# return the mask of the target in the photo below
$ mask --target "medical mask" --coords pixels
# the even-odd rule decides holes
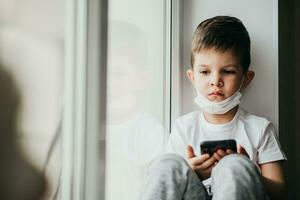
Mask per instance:
[[[243,80],[242,83],[240,87],[233,95],[226,99],[220,102],[213,102],[204,97],[201,93],[196,90],[197,91],[197,95],[194,100],[196,104],[200,107],[200,109],[208,113],[213,114],[223,114],[227,112],[232,109],[240,103],[240,100],[242,96],[242,93],[240,92],[241,86],[242,88]]]

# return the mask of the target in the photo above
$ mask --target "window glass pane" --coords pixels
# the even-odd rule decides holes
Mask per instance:
[[[164,23],[165,18],[164,1],[158,0],[149,1],[143,0],[132,0],[128,1],[118,0],[109,0],[108,43],[108,65],[107,114],[106,161],[106,200],[113,200],[118,199],[133,200],[138,199],[139,190],[144,172],[145,168],[149,161],[163,152],[164,146],[168,135],[165,131],[164,122],[166,115],[164,101],[165,70],[164,59],[165,52],[164,48],[165,44],[164,36],[165,32]]]

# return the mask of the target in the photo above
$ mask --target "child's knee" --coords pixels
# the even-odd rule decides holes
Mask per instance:
[[[149,170],[151,171],[155,170],[156,171],[158,170],[162,172],[169,171],[171,171],[175,169],[177,170],[184,169],[188,168],[188,165],[184,158],[178,155],[174,154],[165,154],[156,158],[152,161],[150,163],[148,167],[148,172]]]
[[[252,165],[253,164],[251,160],[247,157],[243,155],[237,154],[231,154],[229,155],[228,155],[222,158],[219,163],[220,165],[233,166],[250,165]]]
[[[221,159],[218,164],[217,164],[213,170],[214,171],[226,171],[229,173],[231,172],[236,173],[240,173],[241,169],[244,172],[252,172],[257,171],[257,168],[255,164],[247,157],[243,155],[235,154],[230,154],[232,155],[228,155]]]

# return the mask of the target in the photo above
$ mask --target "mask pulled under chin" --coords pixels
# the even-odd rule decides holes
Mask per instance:
[[[207,99],[197,91],[197,95],[194,100],[196,104],[200,107],[200,109],[208,113],[213,114],[223,114],[227,112],[232,109],[240,103],[240,100],[242,96],[242,93],[238,90],[237,92],[228,98],[220,102],[214,102],[210,101]]]

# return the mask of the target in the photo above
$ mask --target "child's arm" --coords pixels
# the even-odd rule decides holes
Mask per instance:
[[[261,170],[264,183],[265,186],[267,191],[271,197],[271,199],[285,199],[285,184],[283,172],[282,161],[274,161],[276,162],[272,162],[261,164],[260,165]]]
[[[264,185],[268,193],[271,197],[271,199],[285,199],[285,185],[283,172],[282,165],[282,161],[274,161],[276,162],[271,162],[258,165],[260,166],[260,167]],[[249,156],[244,148],[240,145],[238,145],[237,150],[238,148],[238,153],[242,154],[248,157],[249,159]]]

